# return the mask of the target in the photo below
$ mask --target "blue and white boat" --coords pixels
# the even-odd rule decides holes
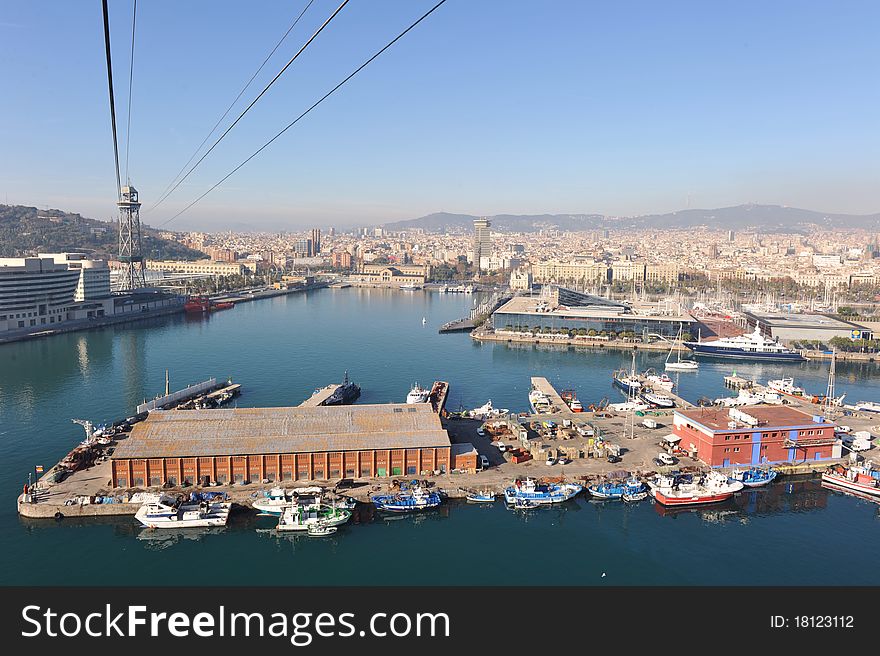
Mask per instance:
[[[495,492],[472,490],[465,490],[466,494],[466,500],[470,502],[481,503],[494,503],[496,496]]]
[[[412,481],[410,484],[402,483],[400,492],[395,494],[373,495],[369,497],[379,510],[397,513],[404,513],[421,511],[439,506],[443,500],[437,492],[427,490],[416,481]]]
[[[799,352],[781,345],[778,341],[766,338],[760,331],[760,327],[756,327],[755,332],[745,335],[722,338],[710,341],[684,342],[685,346],[693,351],[694,355],[720,358],[767,361],[788,362],[799,362],[807,359]]]
[[[582,485],[571,483],[537,483],[534,479],[528,478],[524,480],[519,480],[504,490],[505,499],[508,504],[515,505],[519,499],[541,504],[549,504],[565,502],[584,490]]]
[[[636,477],[632,476],[622,481],[606,481],[589,486],[587,489],[591,496],[597,499],[607,499],[614,500],[621,499],[626,495],[635,496],[642,492],[647,492],[647,486]]]
[[[629,396],[637,397],[642,390],[642,384],[635,375],[625,370],[619,370],[614,372],[612,380],[613,384]]]
[[[753,467],[746,469],[735,469],[731,475],[732,479],[742,482],[745,487],[757,487],[769,484],[777,477],[778,472],[772,468],[766,469]]]

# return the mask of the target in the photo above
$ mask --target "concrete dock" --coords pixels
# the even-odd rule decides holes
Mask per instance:
[[[323,405],[330,396],[339,388],[340,384],[331,384],[316,390],[311,397],[310,397],[298,405],[302,407],[315,407]]]

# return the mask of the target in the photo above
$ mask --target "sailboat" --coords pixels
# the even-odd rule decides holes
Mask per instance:
[[[666,370],[675,371],[680,371],[684,372],[689,371],[697,371],[699,366],[697,362],[693,360],[681,360],[681,349],[675,349],[676,343],[680,344],[681,338],[681,327],[677,336],[667,356],[665,366]],[[676,358],[675,362],[670,360],[674,349],[676,352]]]

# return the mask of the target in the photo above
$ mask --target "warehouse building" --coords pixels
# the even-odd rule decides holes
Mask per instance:
[[[708,407],[674,411],[673,434],[666,439],[670,442],[678,442],[681,448],[713,467],[748,466],[786,462],[818,461],[841,456],[834,451],[836,440],[834,432],[835,425],[821,416],[812,416],[794,409],[780,406],[750,406],[745,409]]]
[[[357,478],[442,474],[457,468],[473,472],[477,466],[475,449],[454,450],[448,435],[430,404],[384,404],[373,405],[219,409],[205,410],[155,411],[133,427],[129,437],[120,441],[112,457],[112,483],[116,488],[188,484],[194,485]]]

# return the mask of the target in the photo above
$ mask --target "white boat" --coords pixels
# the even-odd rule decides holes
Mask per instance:
[[[745,487],[741,481],[736,481],[717,471],[713,470],[704,475],[687,478],[680,475],[668,475],[660,474],[647,482],[651,494],[658,503],[669,506],[684,506],[718,502],[726,500],[730,498]]]
[[[735,407],[757,405],[766,402],[764,394],[755,394],[741,388],[737,397],[722,397],[715,400],[715,403],[727,407]]]
[[[675,407],[675,401],[671,397],[651,391],[646,391],[639,395],[641,399],[654,406],[665,408],[670,408]]]
[[[823,484],[880,499],[880,470],[875,469],[869,462],[864,464],[846,467],[839,465],[823,472],[821,479]]]
[[[164,499],[156,503],[147,503],[141,506],[135,514],[135,518],[143,525],[152,529],[185,528],[195,528],[225,526],[228,520],[231,503],[227,502],[210,502],[204,501],[197,504],[189,504],[169,503]]]
[[[880,404],[873,402],[859,402],[854,405],[853,409],[858,411],[875,412],[880,413]]]
[[[669,391],[673,389],[674,385],[674,381],[665,374],[657,374],[656,373],[645,376],[650,383],[652,388],[657,388]]]
[[[543,414],[550,413],[552,409],[550,399],[547,394],[536,388],[530,390],[528,397],[529,403],[533,414]]]
[[[478,408],[468,411],[468,416],[472,418],[484,418],[495,417],[508,414],[509,410],[502,408],[494,408],[490,399],[486,404]]]
[[[682,333],[680,329],[678,334],[671,347],[666,359],[665,366],[666,370],[686,372],[698,370],[699,366],[697,362],[693,360],[681,360],[681,349],[675,349],[676,342],[680,342]],[[676,360],[670,360],[674,349],[676,352]]]
[[[784,377],[780,379],[768,380],[767,387],[780,393],[795,397],[803,397],[807,396],[804,387],[796,386],[792,377]]]
[[[252,504],[253,508],[261,513],[280,516],[284,509],[294,504],[293,495],[283,488],[277,487],[264,493],[264,496],[256,498]]]
[[[307,531],[309,527],[318,524],[334,527],[343,524],[351,518],[351,511],[334,507],[319,503],[314,504],[289,506],[281,514],[276,531]]]
[[[406,397],[406,404],[412,404],[423,403],[428,401],[431,391],[420,387],[419,383],[415,383]]]
[[[649,404],[636,401],[628,401],[625,402],[610,404],[606,407],[616,412],[641,411],[649,409]]]
[[[427,317],[423,317],[422,322],[423,326],[424,325],[427,323],[426,318]]]
[[[421,290],[423,286],[413,283],[407,283],[409,284],[402,285],[398,288],[402,291],[412,291]]]
[[[337,526],[321,523],[308,525],[307,531],[308,537],[322,537],[331,535],[337,532]]]

